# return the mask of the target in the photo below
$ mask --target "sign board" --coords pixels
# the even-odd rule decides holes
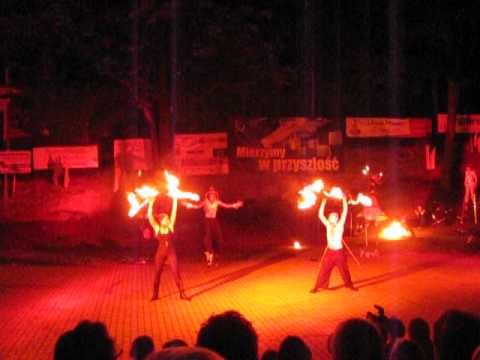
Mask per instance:
[[[244,172],[287,173],[294,173],[313,174],[327,172],[336,172],[340,170],[342,150],[341,141],[333,136],[327,118],[320,118],[292,117],[288,118],[267,118],[233,119],[234,162],[231,167],[237,171]]]
[[[31,173],[31,151],[0,151],[0,174],[22,174]]]
[[[188,175],[202,175],[225,174],[229,174],[228,143],[228,138],[227,133],[223,132],[217,133],[206,133],[184,134],[177,134],[175,137],[175,156],[179,171],[183,174]]]
[[[98,150],[97,145],[90,145],[88,146],[78,146],[56,147],[37,147],[33,149],[33,161],[35,170],[43,170],[51,168],[54,164],[59,163],[65,168],[98,168]]]
[[[143,170],[147,170],[151,168],[152,164],[152,147],[150,139],[138,138],[133,138],[131,139],[118,139],[114,140],[114,155],[115,167],[128,171]]]
[[[424,137],[431,134],[431,120],[428,118],[400,118],[378,117],[347,117],[346,122],[346,133],[348,137],[355,138],[386,137]]]
[[[480,132],[480,114],[475,114],[463,115],[457,114],[456,119],[455,129],[456,133],[476,133]],[[440,113],[437,118],[438,130],[439,133],[445,133],[447,128],[448,114]]]

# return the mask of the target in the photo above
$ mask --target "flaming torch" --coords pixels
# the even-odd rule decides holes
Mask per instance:
[[[324,187],[324,183],[321,179],[317,179],[312,183],[306,186],[298,192],[302,198],[298,200],[298,209],[303,210],[310,208],[315,205],[317,199],[317,195],[322,191]]]
[[[178,199],[185,199],[195,201],[199,201],[200,198],[198,194],[189,192],[185,192],[179,189],[180,182],[178,178],[167,171],[165,169],[165,172],[164,172],[167,183],[168,196],[172,197],[176,197]]]
[[[342,189],[339,187],[332,187],[330,191],[331,192],[328,192],[324,191],[325,196],[336,199],[342,199],[344,196]]]
[[[385,228],[380,232],[379,236],[384,239],[387,240],[394,241],[398,240],[402,240],[405,238],[410,237],[412,236],[411,232],[407,229],[398,221],[393,221]]]
[[[371,207],[373,204],[373,202],[371,198],[361,193],[358,193],[357,198],[356,200],[350,200],[349,203],[353,205],[357,205],[360,204],[366,207]]]
[[[136,188],[134,192],[127,192],[127,199],[130,205],[130,208],[128,214],[129,217],[133,217],[144,207],[148,204],[148,199],[156,197],[159,193],[158,190],[153,187],[144,184],[141,188]]]

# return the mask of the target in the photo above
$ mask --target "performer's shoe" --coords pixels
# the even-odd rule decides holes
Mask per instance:
[[[150,300],[151,301],[153,302],[154,301],[158,300],[158,295],[154,294],[154,296],[153,294]]]
[[[322,287],[318,288],[312,288],[310,291],[310,293],[314,294],[315,293],[326,290],[331,290],[330,288],[326,287]]]
[[[180,294],[180,299],[184,300],[189,301],[192,299],[191,297],[186,295],[184,291],[181,291]]]
[[[358,291],[360,290],[356,287],[352,285],[347,286],[345,287],[349,289],[352,291]]]

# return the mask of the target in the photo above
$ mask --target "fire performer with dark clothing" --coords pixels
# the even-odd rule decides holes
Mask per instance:
[[[309,292],[315,293],[320,289],[328,289],[329,281],[333,269],[336,265],[339,269],[339,270],[346,287],[354,291],[359,290],[353,286],[347,262],[343,241],[344,226],[347,217],[348,207],[346,196],[342,194],[342,212],[340,218],[337,212],[330,213],[327,220],[325,216],[326,197],[323,199],[318,214],[319,218],[326,228],[327,240],[327,246],[325,250],[324,256],[321,261],[320,268],[314,288]]]
[[[217,218],[217,212],[219,207],[237,209],[244,204],[240,201],[230,204],[222,202],[219,198],[219,193],[211,186],[205,195],[205,199],[198,204],[186,203],[186,207],[193,209],[203,209],[205,218],[204,252],[206,259],[207,265],[210,266],[213,264],[215,254],[219,249],[219,245],[223,243],[223,236],[221,228]]]
[[[174,196],[170,216],[164,213],[160,213],[157,217],[153,214],[153,210],[155,198],[150,198],[148,201],[148,209],[147,214],[149,222],[153,229],[158,242],[155,258],[155,269],[153,293],[151,301],[153,301],[158,299],[160,280],[165,263],[168,261],[170,265],[174,278],[180,294],[180,298],[186,300],[190,300],[185,293],[182,280],[179,272],[176,253],[175,249],[172,242],[173,240],[174,226],[176,218],[178,199]]]

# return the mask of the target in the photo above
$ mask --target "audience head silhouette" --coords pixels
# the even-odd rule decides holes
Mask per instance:
[[[212,316],[202,325],[197,337],[197,346],[205,347],[214,351],[221,355],[228,360],[256,360],[258,357],[258,352],[257,335],[255,330],[250,322],[238,312],[234,311],[228,311],[221,314]]]

